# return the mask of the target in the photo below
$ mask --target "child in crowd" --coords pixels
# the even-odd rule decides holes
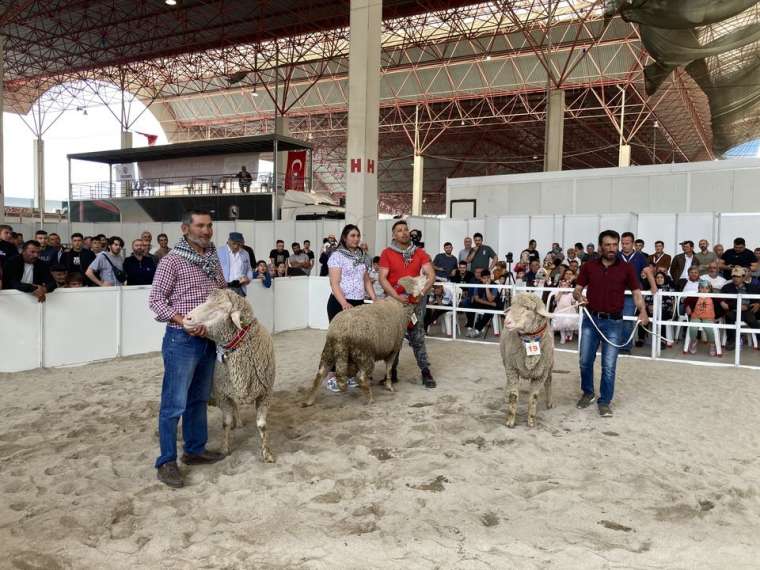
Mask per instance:
[[[658,271],[655,275],[655,282],[659,291],[666,292],[674,292],[676,289],[669,275],[663,271]],[[674,311],[674,297],[670,296],[662,296],[662,302],[661,321],[668,321],[673,319]],[[666,325],[664,330],[666,340],[661,341],[662,348],[669,348],[673,346],[673,341],[671,335],[671,327]],[[647,310],[650,317],[654,316],[654,296],[644,296]],[[638,332],[638,339],[636,343],[637,348],[643,346],[646,333],[640,326]]]
[[[372,260],[372,267],[369,269],[368,274],[370,278],[375,295],[377,300],[384,298],[386,295],[379,281],[380,257],[376,255]]]
[[[281,262],[277,264],[273,278],[287,277],[287,270],[285,262]]]
[[[560,337],[560,344],[565,344],[573,340],[574,331],[578,330],[578,309],[573,302],[572,291],[562,292],[558,292],[555,298],[556,303],[554,311],[555,315],[551,322],[554,331],[559,331]],[[559,288],[564,289],[572,289],[575,285],[575,275],[571,270],[566,269],[559,283]]]
[[[684,305],[686,313],[691,323],[697,323],[714,324],[718,315],[718,309],[716,299],[708,297],[687,297],[684,301]],[[710,346],[710,356],[722,356],[721,352],[716,346],[715,337],[717,329],[709,326],[701,328],[705,333],[708,342]],[[688,346],[684,346],[684,353],[696,354],[697,350],[697,335],[698,329],[695,327],[690,330],[690,341]],[[713,289],[711,283],[705,279],[700,279],[698,292],[703,293],[712,293]]]
[[[83,281],[83,277],[81,273],[77,272],[69,272],[67,279],[67,288],[80,288],[84,286]]]
[[[263,259],[257,263],[255,272],[252,280],[260,280],[262,284],[265,288],[271,288],[272,278],[269,272],[267,263]]]

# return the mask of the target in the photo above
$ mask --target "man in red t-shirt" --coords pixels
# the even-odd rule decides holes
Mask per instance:
[[[631,263],[624,262],[618,255],[620,235],[612,230],[605,230],[599,236],[600,257],[586,262],[582,265],[573,294],[575,300],[586,306],[591,318],[584,317],[581,334],[580,373],[583,394],[577,404],[577,408],[585,408],[596,401],[593,373],[597,349],[602,346],[600,393],[598,401],[599,414],[603,417],[612,417],[610,405],[614,392],[616,366],[619,349],[626,341],[623,317],[624,311],[625,291],[630,289],[642,323],[645,327],[649,322],[641,290],[640,280]],[[586,287],[586,298],[582,293]]]
[[[435,274],[429,255],[421,248],[414,246],[411,242],[410,232],[407,223],[400,219],[392,227],[393,240],[390,246],[384,249],[380,257],[380,270],[378,279],[388,297],[392,297],[403,303],[409,303],[408,296],[403,293],[403,288],[398,285],[398,281],[403,277],[416,277],[423,274],[427,277],[427,282],[420,296],[415,313],[416,317],[416,324],[406,332],[406,337],[413,349],[418,366],[421,371],[423,385],[427,388],[436,388],[436,383],[432,376],[425,345],[424,314],[425,316],[427,294],[432,287],[435,278]],[[397,382],[397,374],[398,354],[392,369],[392,381]]]

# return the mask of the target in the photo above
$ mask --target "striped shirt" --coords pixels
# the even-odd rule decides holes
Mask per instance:
[[[185,315],[205,301],[212,290],[218,288],[226,288],[226,283],[220,268],[213,279],[207,276],[200,267],[173,253],[169,253],[161,261],[156,270],[149,298],[149,307],[156,315],[156,320],[160,322],[167,322],[169,327],[178,328],[183,328],[170,320],[177,314]]]

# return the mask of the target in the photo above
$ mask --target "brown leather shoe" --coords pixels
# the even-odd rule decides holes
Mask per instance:
[[[157,476],[158,480],[173,488],[180,488],[184,486],[184,482],[176,462],[169,462],[160,466],[157,470]]]
[[[182,456],[182,462],[187,465],[213,464],[225,458],[225,455],[219,452],[205,450],[199,454],[190,454],[184,453]]]

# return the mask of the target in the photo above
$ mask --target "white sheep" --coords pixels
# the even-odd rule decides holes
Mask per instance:
[[[269,448],[266,422],[275,376],[275,363],[273,343],[270,333],[255,319],[251,306],[245,299],[229,289],[218,289],[211,292],[207,300],[185,316],[184,323],[187,328],[205,324],[207,328],[207,336],[217,344],[218,361],[215,369],[212,396],[213,403],[222,409],[223,416],[224,442],[222,452],[230,454],[230,433],[232,428],[242,427],[238,405],[254,403],[256,408],[256,423],[261,439],[261,456],[264,462],[274,462],[274,456]]]
[[[534,427],[536,419],[538,394],[543,385],[545,392],[547,409],[553,407],[551,385],[554,360],[554,338],[550,323],[551,316],[547,311],[543,302],[534,294],[521,294],[514,297],[505,318],[505,330],[501,337],[500,350],[506,374],[507,407],[506,424],[510,428],[515,426],[519,391],[518,386],[521,378],[530,380],[530,392],[528,418],[527,422],[529,427]]]
[[[400,350],[407,327],[416,308],[415,303],[404,304],[393,298],[386,298],[370,304],[362,305],[340,313],[330,323],[320,361],[319,368],[308,397],[303,406],[310,406],[314,403],[318,389],[329,371],[334,367],[336,374],[336,380],[341,390],[345,391],[348,377],[355,375],[370,404],[374,401],[370,384],[375,362],[382,359],[386,363],[385,386],[389,391],[393,391],[391,372],[396,357]],[[399,283],[410,297],[419,297],[426,283],[426,276],[420,276],[415,278],[407,277],[400,279]]]

